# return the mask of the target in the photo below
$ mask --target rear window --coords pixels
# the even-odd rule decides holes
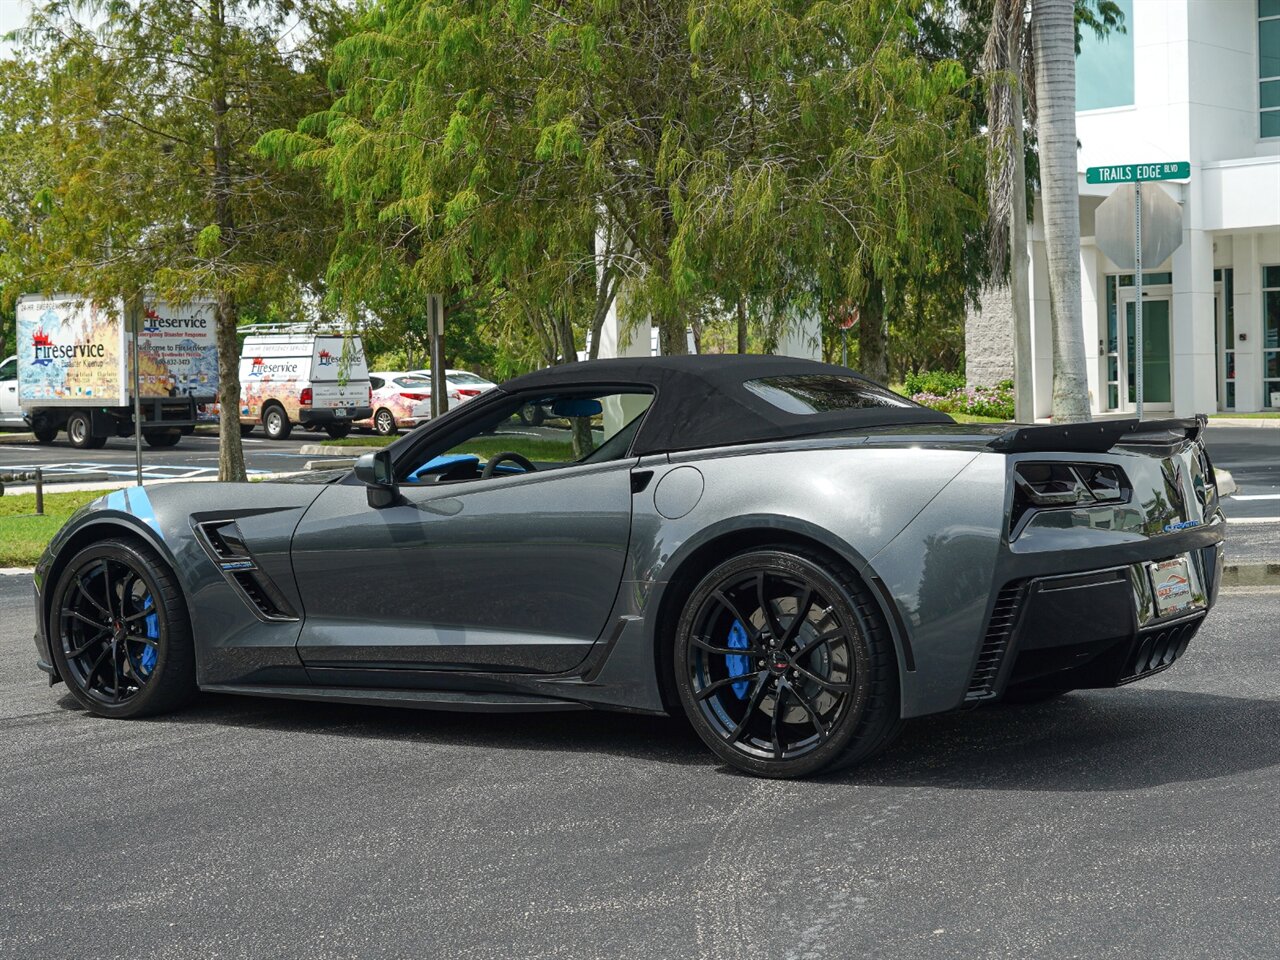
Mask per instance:
[[[770,377],[746,381],[744,387],[774,406],[789,413],[807,415],[841,410],[890,407],[915,408],[916,404],[874,383],[851,377],[823,374]]]
[[[460,371],[449,371],[446,378],[458,384],[475,385],[482,385],[488,382],[482,378],[472,373]]]
[[[404,387],[430,387],[430,380],[421,377],[411,376],[405,376],[403,377],[397,377],[394,381],[396,385]]]

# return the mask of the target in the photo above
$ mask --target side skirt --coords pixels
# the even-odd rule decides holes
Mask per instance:
[[[547,697],[499,693],[494,692],[472,693],[452,691],[355,688],[277,686],[205,685],[200,688],[205,692],[287,699],[466,712],[511,713],[578,711],[592,709],[587,704]]]

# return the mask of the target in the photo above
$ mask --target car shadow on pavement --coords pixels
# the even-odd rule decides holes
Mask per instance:
[[[860,766],[816,779],[831,784],[985,790],[1125,791],[1234,775],[1280,764],[1280,700],[1241,698],[1174,690],[1130,689],[1076,692],[1046,704],[1022,706],[992,706],[913,720],[883,756]],[[591,753],[718,769],[726,775],[743,776],[713,758],[685,720],[591,711],[535,714],[493,714],[422,710],[203,694],[190,708],[154,720],[174,724],[206,724],[248,729],[490,749]],[[58,700],[66,710],[83,710],[69,693]]]
[[[595,753],[640,758],[681,765],[706,765],[712,759],[690,726],[681,719],[597,711],[533,713],[476,713],[270,699],[205,693],[189,708],[164,720],[269,729],[300,734],[321,733],[332,736],[516,750]]]
[[[1047,703],[1023,706],[994,706],[911,721],[886,755],[866,765],[825,779],[834,782],[979,790],[1125,791],[1234,775],[1280,764],[1280,700],[1241,698],[1177,690],[1124,688],[1116,690],[1078,691]]]

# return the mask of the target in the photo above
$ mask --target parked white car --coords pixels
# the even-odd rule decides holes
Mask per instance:
[[[394,435],[403,427],[414,427],[430,418],[431,383],[429,379],[415,373],[379,371],[369,373],[372,390],[370,404],[373,410],[371,417],[356,422],[355,426],[362,429],[370,429],[382,436]],[[451,391],[450,402],[456,402],[458,398]]]
[[[451,401],[464,402],[496,388],[496,384],[472,372],[464,370],[447,369],[445,375]],[[419,369],[411,372],[416,376],[421,376],[431,380],[431,369]]]

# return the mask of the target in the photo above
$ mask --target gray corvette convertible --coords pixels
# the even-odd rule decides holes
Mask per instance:
[[[487,712],[598,709],[683,714],[718,758],[752,774],[791,778],[864,760],[889,745],[904,719],[996,701],[1045,699],[1073,689],[1118,686],[1163,671],[1184,653],[1217,596],[1225,524],[1201,435],[1204,419],[1018,427],[958,425],[840,367],[778,357],[685,357],[570,364],[517,378],[341,470],[293,482],[171,485],[115,491],[79,511],[56,536],[35,571],[39,665],[95,714],[126,718],[177,708],[199,691]],[[519,416],[533,405],[546,419]]]

